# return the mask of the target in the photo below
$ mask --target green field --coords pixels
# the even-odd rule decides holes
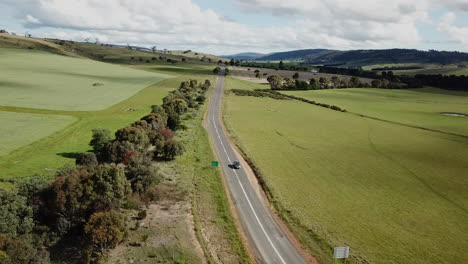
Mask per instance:
[[[310,248],[325,264],[331,261],[330,247],[346,245],[351,247],[351,263],[360,263],[363,258],[372,263],[467,263],[468,257],[465,250],[468,246],[468,178],[468,147],[468,138],[429,131],[362,117],[349,113],[343,113],[292,100],[276,100],[267,98],[241,97],[228,94],[226,103],[225,121],[235,140],[259,168],[271,191],[277,209],[306,247]],[[263,87],[228,77],[226,87],[240,89],[262,88]],[[406,94],[405,104],[420,108],[418,100],[425,95],[423,91]],[[392,107],[364,108],[369,115],[397,115],[385,112]],[[374,95],[368,95],[370,102],[381,97],[380,90]],[[358,94],[354,100],[363,100],[360,91],[353,91]],[[315,244],[319,244],[326,249],[319,253]],[[454,104],[458,104],[463,99],[453,96]],[[332,98],[328,100],[339,106],[346,101],[334,102]],[[352,96],[353,90],[346,90],[345,96]],[[365,100],[356,102],[355,105],[366,104]],[[456,126],[451,123],[450,130]]]
[[[2,136],[0,139],[0,156],[8,154],[9,152],[22,146],[30,144],[44,137],[61,130],[78,119],[71,116],[57,115],[33,114],[26,113],[6,112],[0,111],[0,133]]]
[[[468,118],[449,116],[441,114],[448,112],[468,114],[468,92],[462,92],[450,91],[434,88],[427,88],[404,90],[366,89],[355,88],[350,89],[342,89],[307,91],[288,91],[283,93],[298,96],[322,103],[333,104],[346,109],[348,111],[395,122],[436,130],[468,136]]]
[[[149,85],[170,77],[162,74],[139,71],[122,66],[103,63],[85,59],[75,58],[52,54],[40,51],[13,49],[0,49],[0,90],[2,94],[0,98],[0,105],[6,106],[72,111],[93,111],[107,108],[130,97]]]
[[[420,67],[420,69],[400,70],[391,70],[397,75],[406,75],[413,76],[417,74],[431,74],[454,75],[468,75],[468,68],[460,68],[456,65],[446,65],[423,63],[399,63],[395,64],[380,64],[368,65],[363,67],[364,70],[371,70],[375,68],[394,67]]]
[[[54,134],[39,141],[16,150],[5,156],[0,156],[0,177],[5,178],[14,178],[34,175],[35,174],[47,174],[54,171],[57,168],[68,162],[74,162],[73,158],[79,153],[84,152],[90,149],[88,143],[91,138],[91,130],[94,128],[106,128],[113,131],[132,123],[148,113],[151,105],[161,103],[162,98],[171,90],[179,84],[182,79],[176,78],[166,80],[150,86],[140,92],[136,95],[105,110],[97,111],[79,111],[73,112],[29,109],[5,107],[0,106],[0,110],[33,113],[69,115],[80,120]],[[133,109],[136,111],[124,111],[128,109]]]

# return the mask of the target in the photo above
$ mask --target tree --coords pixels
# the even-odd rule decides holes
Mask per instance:
[[[382,84],[380,80],[376,79],[373,79],[371,83],[372,87],[376,88],[380,88]]]
[[[92,132],[92,138],[89,144],[92,148],[93,146],[93,151],[96,155],[100,156],[106,145],[111,139],[111,134],[110,130],[106,129],[93,129]]]
[[[53,198],[50,205],[55,210],[54,215],[58,217],[56,223],[57,230],[60,234],[64,234],[74,227],[79,227],[83,225],[90,214],[97,211],[106,211],[121,204],[123,199],[130,193],[130,187],[124,172],[124,166],[120,165],[102,164],[92,168],[80,168],[67,175],[58,177],[52,185]]]
[[[167,115],[164,108],[159,106],[154,105],[153,107],[152,105],[152,113],[141,118],[142,121],[146,121],[146,123],[150,125],[154,131],[155,130],[163,129],[166,127],[167,123]]]
[[[294,74],[292,77],[295,81],[296,80],[299,78],[299,73],[297,72],[295,73]]]
[[[163,153],[163,157],[168,160],[172,160],[173,159],[177,156],[182,155],[184,151],[183,145],[176,141],[172,139],[165,143]]]
[[[154,46],[151,48],[153,53],[156,53],[156,46]]]
[[[287,77],[283,79],[283,89],[292,90],[296,89],[295,88],[295,84],[294,80],[293,80],[290,78]]]
[[[306,82],[302,80],[295,80],[295,88],[298,90],[308,90],[309,87],[307,82]]]
[[[222,69],[218,66],[219,67],[215,67],[213,70],[214,75],[215,74],[219,74],[221,70]]]
[[[349,83],[350,81],[350,86],[353,87],[361,87],[362,85],[361,80],[357,77],[353,76],[352,78],[351,76]]]
[[[309,83],[310,89],[315,90],[319,88],[319,85],[316,79],[315,78],[311,78]]]
[[[87,166],[95,166],[99,163],[98,162],[96,155],[93,153],[80,153],[78,157],[77,157],[75,161],[76,165]]]
[[[277,90],[282,89],[283,83],[283,81],[280,76],[276,75],[272,75],[268,77],[267,80],[270,84],[271,89],[273,90]]]
[[[187,102],[183,99],[175,99],[170,102],[170,103],[174,109],[176,113],[180,115],[184,113],[188,110]]]
[[[0,189],[0,234],[8,234],[12,236],[23,235],[29,234],[32,230],[34,225],[33,216],[33,212],[32,207],[27,204],[27,198],[22,196],[18,194],[16,190],[11,190]]]
[[[327,78],[325,77],[321,77],[319,78],[320,88],[323,89],[327,89],[329,85],[329,82]]]
[[[230,72],[229,68],[225,68],[225,76],[229,75],[230,73]]]
[[[25,239],[15,238],[0,234],[0,261],[2,258],[10,261],[5,263],[9,264],[30,264],[36,252],[35,248]]]
[[[108,212],[102,212],[94,213],[90,218],[85,227],[86,240],[91,247],[95,250],[101,254],[105,254],[108,250],[114,248],[125,239],[127,235],[127,231],[126,227],[125,222],[121,214],[115,211],[110,211]]]
[[[130,126],[117,130],[115,134],[116,140],[121,142],[126,141],[128,141],[136,146],[136,148],[142,150],[146,149],[149,145],[149,139],[147,134],[145,130],[140,127],[136,127]]]
[[[336,88],[340,87],[340,78],[336,76],[332,76],[331,80],[331,84],[332,83],[334,88]]]
[[[260,79],[261,77],[261,73],[259,72],[257,72],[255,76],[256,78]]]
[[[278,67],[280,70],[284,70],[285,69],[283,61],[281,60],[279,63]]]

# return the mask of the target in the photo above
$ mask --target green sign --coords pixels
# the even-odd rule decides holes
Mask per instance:
[[[212,161],[211,164],[212,167],[218,167],[219,166],[219,162],[217,161]]]

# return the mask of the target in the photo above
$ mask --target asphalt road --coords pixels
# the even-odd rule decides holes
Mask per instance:
[[[244,169],[246,163],[241,161],[243,158],[237,155],[224,129],[221,119],[221,109],[224,81],[224,72],[222,72],[218,79],[214,93],[210,101],[207,118],[207,128],[221,168],[226,179],[228,188],[240,221],[259,262],[264,263],[293,264],[306,263],[291,242],[275,221],[267,207],[251,184]],[[234,160],[240,160],[243,167],[239,169],[234,169],[230,166]]]

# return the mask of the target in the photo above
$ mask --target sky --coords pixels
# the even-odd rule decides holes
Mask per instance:
[[[189,49],[219,55],[225,55],[243,52],[253,52],[266,53],[300,49],[326,48],[343,50],[356,49],[413,48],[419,49],[455,50],[468,52],[468,0],[323,0],[109,0],[0,0],[0,28],[23,35],[27,32],[36,37],[48,37],[79,41],[85,40],[116,44],[127,44],[173,50],[185,50]]]

